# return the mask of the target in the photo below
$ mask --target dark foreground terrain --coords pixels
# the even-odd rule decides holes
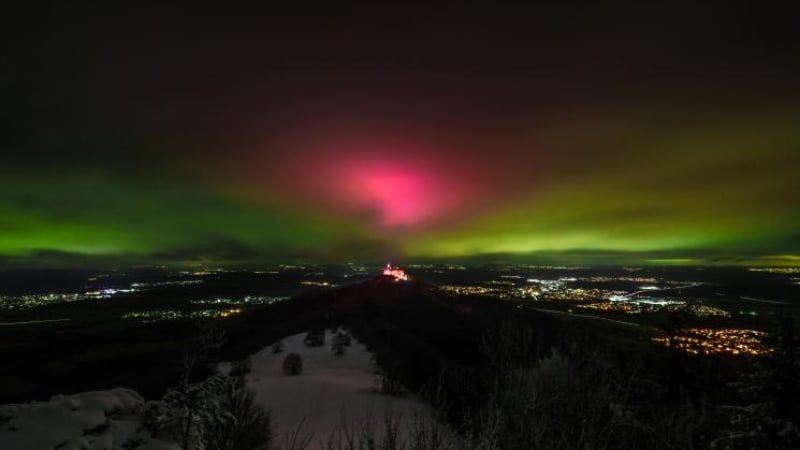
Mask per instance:
[[[492,441],[496,448],[792,448],[800,443],[796,426],[800,415],[794,399],[799,398],[800,341],[791,315],[777,313],[763,320],[769,352],[692,354],[679,347],[682,326],[696,319],[679,310],[652,319],[653,325],[636,326],[611,320],[592,320],[549,304],[548,308],[532,307],[527,303],[488,296],[455,295],[421,282],[398,282],[390,277],[380,277],[334,289],[314,291],[286,300],[248,308],[224,319],[184,319],[150,322],[103,320],[103,312],[92,309],[84,319],[3,328],[0,344],[0,403],[47,399],[51,395],[126,386],[149,398],[158,398],[180,378],[185,353],[210,327],[224,332],[224,344],[196,366],[191,378],[200,380],[212,373],[215,361],[239,360],[284,337],[309,330],[343,327],[369,347],[384,375],[426,400],[445,421],[467,439]],[[149,302],[163,306],[164,298],[131,299],[106,304],[107,309],[125,308],[125,302]],[[52,307],[47,313],[56,319],[60,308],[80,309],[81,302]]]

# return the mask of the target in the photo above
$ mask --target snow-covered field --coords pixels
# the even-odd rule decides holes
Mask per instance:
[[[401,434],[413,421],[415,416],[428,414],[427,406],[420,400],[410,395],[395,397],[377,392],[376,367],[370,354],[365,347],[354,339],[344,355],[336,356],[331,349],[334,332],[326,331],[325,345],[318,347],[309,347],[304,344],[305,332],[282,339],[285,346],[283,353],[273,354],[269,346],[251,356],[252,368],[246,379],[248,387],[255,389],[257,401],[271,412],[275,420],[275,443],[279,445],[283,442],[287,433],[292,433],[300,427],[303,437],[313,433],[314,449],[317,442],[326,442],[331,433],[344,422],[350,426],[366,418],[373,420],[376,426],[376,434],[380,434],[386,416],[390,415],[399,425]],[[284,375],[282,368],[284,358],[293,351],[303,358],[303,373],[295,376]]]
[[[118,388],[106,391],[87,392],[66,396],[55,396],[50,401],[0,406],[0,450],[41,450],[45,449],[78,450],[135,448],[139,450],[180,450],[177,445],[152,438],[148,432],[142,429],[139,411],[145,400],[137,393],[129,389]]]

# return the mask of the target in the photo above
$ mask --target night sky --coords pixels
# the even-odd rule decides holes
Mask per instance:
[[[507,260],[554,264],[800,264],[800,36],[794,15],[759,2],[650,3],[579,6],[556,2],[515,7],[473,3],[436,7],[420,3],[306,4],[294,10],[259,7],[161,3],[79,6],[74,2],[55,2],[52,6],[4,5],[0,67],[0,267],[61,267],[156,264],[251,265],[284,261],[339,262],[358,260]]]

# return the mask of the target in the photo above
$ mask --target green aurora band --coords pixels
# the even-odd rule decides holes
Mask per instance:
[[[721,264],[800,265],[800,207],[796,192],[800,192],[798,138],[789,119],[738,122],[659,134],[650,127],[636,134],[631,127],[598,127],[603,133],[586,134],[579,139],[549,139],[556,156],[543,161],[547,170],[536,170],[535,179],[487,206],[449,223],[408,227],[384,227],[368,214],[353,214],[312,198],[276,194],[224,177],[187,176],[188,171],[125,171],[69,165],[20,163],[7,165],[0,174],[0,250],[3,266],[42,266],[164,264],[252,265],[291,260],[327,262],[378,259],[506,259],[557,264]],[[586,146],[608,149],[611,142],[618,145],[613,151],[586,152]]]
[[[0,76],[0,268],[43,267],[122,267],[144,265],[213,265],[255,267],[278,262],[410,261],[514,261],[549,264],[800,265],[800,38],[794,16],[763,2],[694,2],[689,9],[666,1],[624,3],[516,2],[512,5],[395,5],[376,2],[351,8],[335,3],[328,8],[222,5],[116,2],[97,4],[19,2],[5,11]]]

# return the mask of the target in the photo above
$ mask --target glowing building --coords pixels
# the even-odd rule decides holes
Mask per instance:
[[[387,276],[391,276],[397,281],[408,281],[409,277],[402,268],[392,266],[390,263],[387,263],[382,272],[382,275]]]

